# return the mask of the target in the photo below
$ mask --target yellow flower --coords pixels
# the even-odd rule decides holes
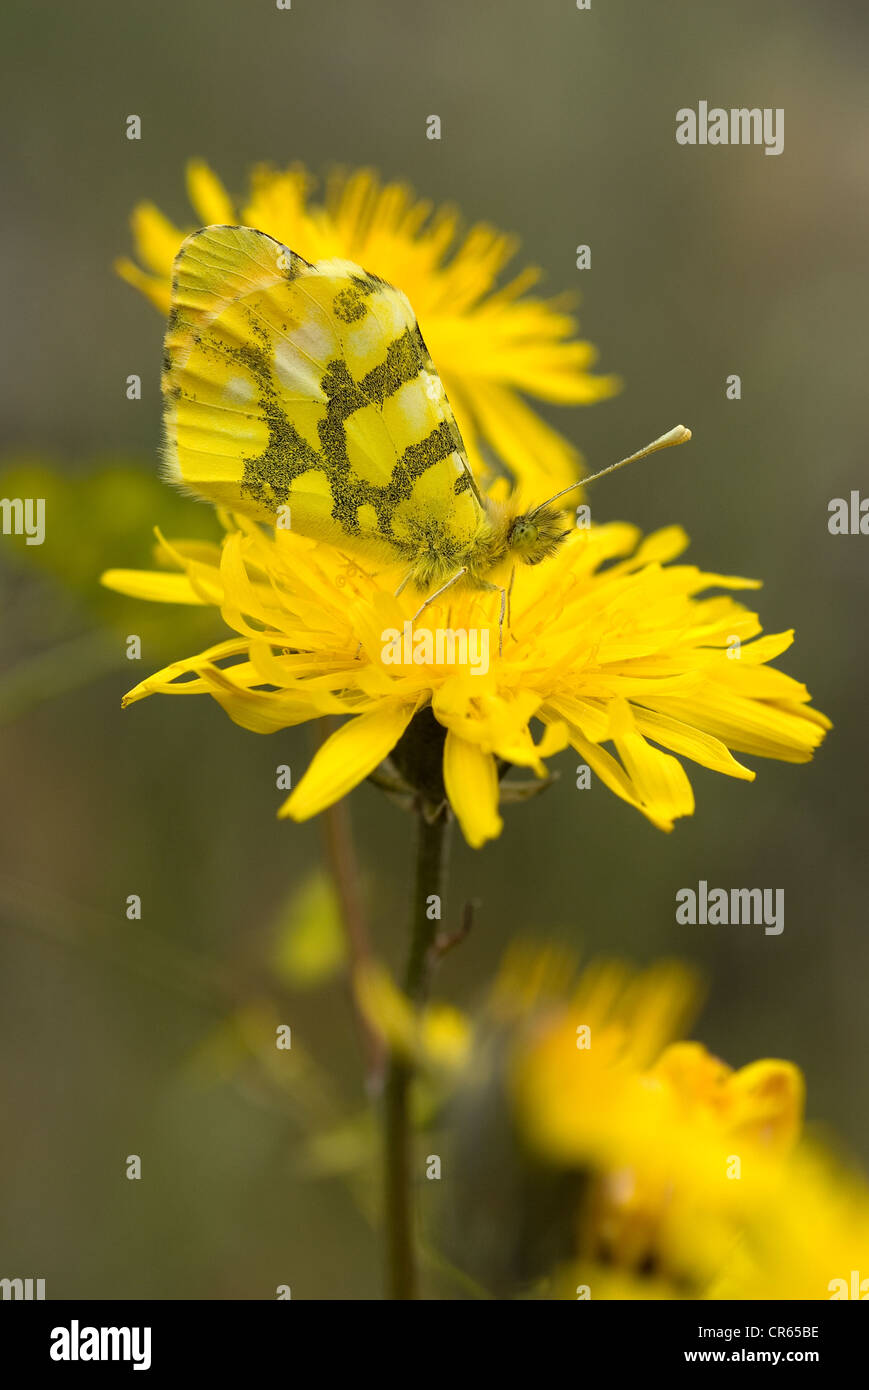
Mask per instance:
[[[620,387],[616,377],[591,374],[597,353],[591,344],[577,339],[570,295],[547,300],[529,294],[541,272],[529,266],[508,284],[497,287],[502,272],[517,250],[517,241],[485,224],[475,224],[462,236],[458,213],[447,207],[435,209],[403,183],[381,183],[372,171],[338,172],[327,180],[321,203],[310,200],[314,181],[300,165],[281,172],[262,165],[254,169],[248,199],[237,206],[209,168],[196,160],[188,166],[188,193],[200,225],[244,223],[272,235],[309,261],[332,257],[348,258],[400,288],[409,297],[455,413],[476,474],[485,481],[492,474],[493,455],[535,496],[546,496],[575,479],[581,462],[575,448],[528,407],[524,395],[560,405],[588,404],[611,396]],[[133,213],[132,226],[137,255],[144,268],[125,258],[116,263],[119,273],[165,313],[169,309],[171,264],[185,235],[196,227],[177,228],[151,203],[140,204]]]
[[[815,1145],[804,1144],[782,1174],[775,1200],[769,1203],[762,1217],[746,1230],[729,1263],[707,1293],[710,1298],[737,1299],[846,1300],[869,1298],[869,1191],[865,1181]]]
[[[500,834],[499,777],[508,763],[545,777],[545,760],[570,745],[601,782],[665,831],[694,808],[692,789],[679,757],[746,781],[755,777],[729,750],[801,763],[811,758],[830,722],[810,706],[806,687],[767,664],[790,646],[792,633],[762,637],[758,618],[727,594],[707,591],[755,588],[754,581],[714,575],[675,561],[688,542],[675,526],[642,540],[635,527],[618,523],[572,532],[555,558],[517,572],[509,622],[499,656],[498,594],[453,590],[431,603],[411,632],[474,632],[478,661],[456,662],[462,648],[414,652],[409,624],[420,599],[407,591],[396,597],[397,571],[373,573],[336,550],[279,528],[270,534],[243,518],[223,518],[227,531],[222,547],[161,542],[160,556],[180,573],[110,570],[102,582],[124,594],[166,602],[216,605],[235,636],[197,655],[174,663],[130,690],[125,705],[154,693],[210,694],[239,725],[265,734],[323,715],[351,716],[322,746],[280,813],[304,821],[348,793],[393,753],[417,713],[425,710],[442,747],[442,787],[472,847]]]
[[[679,966],[660,965],[638,974],[612,962],[587,968],[568,997],[523,1002],[513,1019],[511,1084],[518,1127],[535,1161],[586,1175],[584,1194],[577,1211],[563,1213],[575,1232],[576,1258],[558,1271],[552,1293],[570,1299],[585,1285],[593,1298],[678,1297],[768,1299],[854,1298],[869,1293],[869,1187],[802,1135],[804,1085],[800,1071],[790,1062],[766,1059],[734,1071],[698,1043],[678,1041],[693,994],[690,978]]]
[[[568,1008],[545,1024],[539,1037],[516,1047],[515,1085],[520,1123],[529,1145],[545,1162],[590,1173],[588,1199],[579,1217],[577,1243],[591,1280],[602,1266],[645,1271],[702,1291],[729,1261],[735,1240],[761,1216],[776,1192],[783,1160],[797,1139],[802,1119],[803,1084],[800,1072],[789,1062],[764,1059],[735,1072],[698,1043],[673,1042],[650,1063],[647,1056],[685,1004],[685,976],[677,969],[656,969],[634,978],[617,966],[588,970]],[[588,1028],[583,1049],[578,1046],[577,1028]]]
[[[471,1047],[472,1031],[468,1019],[457,1009],[447,1004],[438,1002],[426,1003],[418,1011],[397,986],[388,971],[378,963],[371,963],[358,971],[353,985],[361,1011],[372,1027],[386,1039],[392,1052],[422,1068],[449,1073],[456,1071],[466,1062]]]

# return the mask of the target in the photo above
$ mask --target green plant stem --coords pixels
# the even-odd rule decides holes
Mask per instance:
[[[390,1057],[385,1094],[384,1137],[385,1220],[387,1243],[387,1296],[394,1300],[412,1300],[418,1297],[413,1201],[413,1162],[410,1105],[413,1064],[393,1051]],[[444,805],[433,819],[427,819],[421,808],[417,812],[418,831],[416,865],[410,924],[410,945],[405,977],[405,992],[417,1010],[425,1000],[429,986],[438,921],[428,916],[428,901],[434,893],[442,900],[450,813]]]
[[[383,1040],[361,1012],[355,995],[354,982],[357,975],[373,958],[363,903],[362,885],[347,799],[341,799],[326,809],[320,819],[324,851],[340,907],[341,921],[347,948],[348,966],[346,985],[351,1007],[360,1036],[365,1062],[366,1084],[370,1094],[378,1093],[382,1086],[386,1055]],[[314,726],[316,731],[312,741],[315,752],[335,729],[334,721],[323,716]]]

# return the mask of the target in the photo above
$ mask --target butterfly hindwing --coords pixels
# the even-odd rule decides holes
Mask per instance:
[[[248,227],[210,227],[186,239],[174,266],[172,305],[165,343],[163,385],[166,402],[166,467],[171,478],[206,499],[272,522],[280,506],[288,507],[291,527],[311,537],[386,555],[412,557],[429,544],[457,557],[472,544],[485,517],[455,420],[407,299],[399,291],[347,261],[323,261],[311,265],[269,237]]]

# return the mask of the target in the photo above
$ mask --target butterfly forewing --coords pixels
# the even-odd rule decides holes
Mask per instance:
[[[173,480],[209,500],[272,522],[280,508],[289,508],[289,525],[307,536],[394,557],[413,557],[426,546],[457,557],[474,545],[485,515],[450,407],[405,295],[348,261],[308,263],[266,235],[249,228],[210,227],[187,239],[175,263],[172,305],[165,343],[163,386],[166,402],[166,467]]]

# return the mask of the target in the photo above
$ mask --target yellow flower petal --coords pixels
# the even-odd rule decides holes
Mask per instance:
[[[611,719],[613,738],[628,775],[645,809],[665,821],[671,822],[675,819],[692,813],[694,809],[693,791],[681,763],[671,756],[651,746],[636,731],[632,715],[624,701],[614,701]]]
[[[476,848],[500,834],[503,824],[498,812],[498,780],[496,764],[492,755],[484,752],[476,745],[468,742],[449,730],[446,737],[444,752],[444,781],[448,797],[468,843]]]
[[[117,258],[114,263],[114,268],[117,274],[128,283],[147,297],[161,313],[168,313],[171,302],[171,293],[168,281],[158,277],[148,275],[127,258]]]
[[[200,160],[190,160],[187,167],[187,189],[190,202],[200,219],[203,226],[214,225],[233,225],[236,221],[236,213],[232,202],[223,185],[207,164]]]
[[[638,732],[659,743],[673,752],[689,758],[697,764],[728,775],[750,781],[754,780],[756,774],[736,761],[721,741],[673,718],[653,711],[635,707],[633,711],[634,722]]]
[[[345,795],[368,776],[389,754],[405,730],[415,711],[415,705],[393,703],[351,719],[329,737],[316,754],[302,780],[281,808],[278,815],[300,821],[310,818]]]
[[[134,210],[131,220],[133,234],[138,253],[148,269],[157,275],[168,276],[184,234],[151,202],[142,202]]]
[[[208,605],[209,600],[195,591],[187,574],[167,573],[118,569],[110,569],[101,576],[101,584],[107,588],[131,597],[166,603],[179,603],[193,605]]]
[[[665,696],[653,702],[656,708],[713,735],[735,751],[796,763],[808,762],[823,739],[825,729],[830,727],[828,720],[821,724],[797,711],[771,703],[734,696],[722,686],[704,688],[701,696]]]

